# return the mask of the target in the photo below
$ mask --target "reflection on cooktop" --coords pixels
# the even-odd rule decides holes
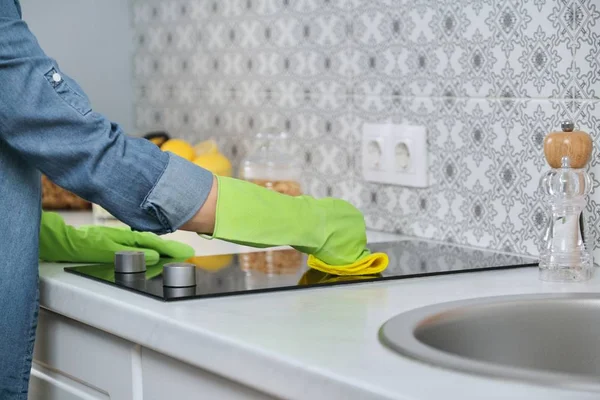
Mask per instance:
[[[147,266],[146,272],[129,274],[115,273],[113,264],[90,265],[75,267],[66,267],[65,271],[76,274],[124,289],[165,301],[222,296],[282,290],[301,289],[312,287],[418,277],[454,273],[488,270],[537,266],[537,260],[533,258],[517,256],[483,250],[476,250],[445,243],[438,243],[415,240],[405,240],[396,242],[369,245],[372,252],[386,252],[390,260],[389,268],[379,275],[361,276],[337,276],[306,268],[306,256],[293,250],[263,251],[256,253],[195,257],[187,260],[162,259],[158,264]],[[195,286],[181,287],[173,287],[163,286],[163,265],[174,262],[184,262],[194,264]]]

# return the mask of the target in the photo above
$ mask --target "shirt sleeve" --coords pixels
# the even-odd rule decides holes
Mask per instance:
[[[59,185],[89,201],[100,205],[134,229],[162,234],[174,231],[194,216],[204,203],[212,187],[213,177],[211,173],[173,154],[163,152],[152,143],[144,139],[125,136],[120,127],[92,109],[87,97],[75,82],[62,71],[54,60],[45,55],[34,36],[16,10],[13,15],[1,12],[6,6],[0,8],[0,139],[22,157],[24,163],[30,163]]]

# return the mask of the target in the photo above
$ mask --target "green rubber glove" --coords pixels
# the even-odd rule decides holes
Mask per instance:
[[[248,182],[224,177],[218,177],[218,195],[214,238],[249,246],[261,248],[288,245],[302,252],[313,256],[325,263],[336,266],[342,266],[351,264],[371,254],[366,247],[366,229],[363,215],[352,205],[342,200],[330,198],[318,199],[307,196],[294,197],[278,193]]]
[[[192,257],[196,254],[193,248],[185,244],[173,241],[164,240],[152,233],[133,232],[128,228],[122,228],[95,226],[89,226],[77,228],[67,225],[59,214],[50,212],[43,212],[41,220],[39,256],[41,260],[55,262],[75,262],[108,263],[113,262],[115,252],[122,251],[144,251],[147,264],[157,263],[160,257],[175,258],[187,258]]]

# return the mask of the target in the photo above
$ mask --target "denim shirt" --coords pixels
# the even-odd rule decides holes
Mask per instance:
[[[10,395],[26,389],[21,387],[28,376],[33,333],[35,329],[38,257],[38,239],[41,197],[40,171],[62,187],[100,205],[134,229],[162,234],[174,231],[194,216],[206,200],[212,184],[212,174],[175,155],[163,152],[146,139],[127,137],[118,125],[94,111],[85,93],[60,67],[57,62],[45,54],[21,17],[18,0],[0,0],[0,398],[11,398]]]
[[[195,214],[206,198],[212,184],[212,174],[170,153],[161,152],[155,145],[143,139],[127,137],[119,126],[93,110],[88,99],[80,87],[61,69],[57,62],[46,55],[20,16],[18,2],[14,0],[0,0],[0,138],[2,151],[0,158],[20,157],[21,169],[38,169],[56,183],[88,200],[98,204],[135,229],[160,233],[168,233],[178,228]],[[18,198],[26,195],[11,188],[15,183],[0,175],[0,221],[9,210],[4,203],[6,197]],[[39,208],[28,205],[24,213],[31,216]],[[29,185],[36,186],[38,179],[30,176]],[[30,225],[37,218],[29,218]]]

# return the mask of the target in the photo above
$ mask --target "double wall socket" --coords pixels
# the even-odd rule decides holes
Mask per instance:
[[[428,166],[427,135],[426,128],[422,126],[387,124],[367,124],[363,125],[362,156],[362,167],[364,179],[368,181],[414,187],[428,187]]]

